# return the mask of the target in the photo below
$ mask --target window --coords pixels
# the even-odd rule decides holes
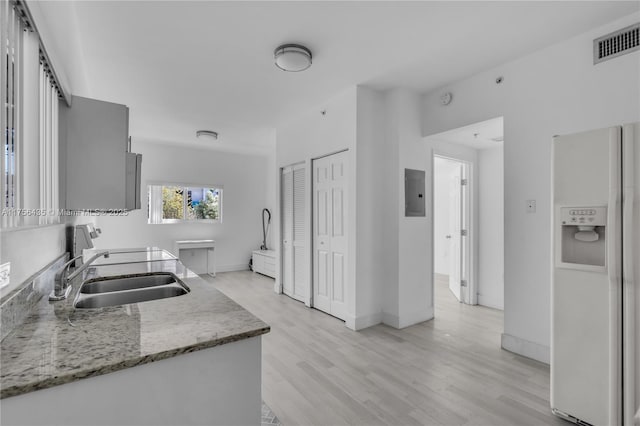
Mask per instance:
[[[25,3],[16,1],[0,1],[0,127],[2,131],[0,169],[0,229],[31,225],[59,223],[58,196],[58,103],[62,93]]]
[[[153,224],[186,222],[190,221],[199,222],[211,222],[216,223],[221,222],[222,214],[222,188],[218,186],[182,185],[169,184],[162,185],[149,185],[148,189],[149,203],[149,210],[148,223]]]
[[[0,164],[1,173],[2,207],[3,211],[2,220],[2,227],[11,227],[19,224],[19,215],[12,214],[14,210],[20,207],[18,180],[18,164],[20,129],[19,125],[22,102],[22,97],[20,81],[22,75],[21,64],[23,23],[18,12],[10,2],[2,1],[0,5],[0,28],[2,28],[0,39],[2,50],[0,54],[0,72],[1,76],[0,89],[0,101],[2,105],[0,116],[1,127],[3,132],[2,139],[2,160]]]

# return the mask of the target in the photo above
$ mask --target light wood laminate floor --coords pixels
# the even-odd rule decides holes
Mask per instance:
[[[223,292],[272,326],[271,332],[263,337],[263,398],[285,426],[304,425],[528,425],[569,424],[551,415],[549,405],[549,369],[547,365],[502,350],[500,346],[503,318],[502,311],[458,303],[440,279],[436,285],[435,319],[400,330],[380,324],[357,333],[347,329],[343,322],[283,295],[274,294],[272,279],[248,271],[220,273],[214,278],[203,276]]]

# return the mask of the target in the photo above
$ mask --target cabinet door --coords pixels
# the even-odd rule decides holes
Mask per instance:
[[[126,186],[125,190],[126,200],[126,210],[141,209],[140,193],[141,177],[141,167],[142,155],[128,152],[126,154]]]
[[[64,146],[66,164],[63,166],[66,172],[65,207],[71,210],[89,210],[122,209],[126,208],[126,164],[125,155],[127,150],[128,132],[128,108],[124,105],[73,96],[71,107],[61,106],[60,115],[61,141]]]

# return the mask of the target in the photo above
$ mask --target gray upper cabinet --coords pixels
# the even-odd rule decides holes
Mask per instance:
[[[61,102],[59,110],[60,205],[69,210],[98,210],[121,209],[132,210],[140,207],[140,177],[141,155],[128,152],[129,124],[129,108],[124,105],[73,96],[70,108]]]

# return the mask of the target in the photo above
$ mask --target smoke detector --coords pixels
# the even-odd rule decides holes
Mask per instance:
[[[440,100],[441,104],[446,106],[450,104],[452,100],[452,94],[449,92],[448,92],[441,95]]]

